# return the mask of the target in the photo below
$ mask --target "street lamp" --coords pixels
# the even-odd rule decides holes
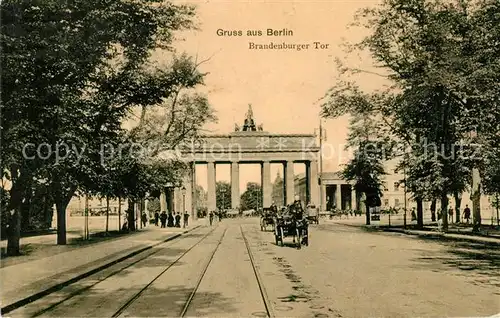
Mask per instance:
[[[186,214],[185,201],[186,190],[185,186],[182,186],[181,191],[181,192],[183,196],[183,216],[185,212]]]

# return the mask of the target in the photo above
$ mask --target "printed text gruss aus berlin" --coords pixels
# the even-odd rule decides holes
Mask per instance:
[[[267,28],[266,31],[260,30],[246,30],[246,33],[242,30],[231,30],[217,29],[216,34],[219,36],[264,36],[262,35],[271,36],[293,36],[294,34],[293,30],[288,29],[284,28],[279,30],[270,28]]]

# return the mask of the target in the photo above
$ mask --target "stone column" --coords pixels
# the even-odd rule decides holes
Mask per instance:
[[[162,213],[164,211],[168,212],[167,209],[167,203],[166,190],[164,189],[162,189],[160,196],[160,213]]]
[[[322,195],[322,207],[323,211],[326,211],[327,209],[327,197],[326,186],[324,183],[321,187]]]
[[[172,212],[174,212],[176,213],[181,211],[182,209],[181,203],[180,200],[181,200],[180,197],[181,197],[180,188],[176,186],[177,187],[173,188],[173,203]]]
[[[356,196],[356,191],[354,185],[351,185],[351,210],[357,210],[357,206],[356,205],[357,201]]]
[[[169,187],[166,192],[166,201],[167,199],[166,207],[166,211],[168,215],[168,212],[174,211],[174,189],[171,187]]]
[[[207,165],[207,193],[207,203],[208,213],[209,213],[216,210],[216,177],[215,162],[208,162]]]
[[[305,191],[305,198],[303,204],[313,204],[312,202],[311,189],[311,163],[310,161],[306,161],[304,165],[305,165]],[[299,188],[301,188],[300,186],[299,184]]]
[[[262,207],[267,208],[271,206],[272,200],[272,191],[271,176],[270,161],[266,161],[262,163],[262,181],[263,203]]]
[[[310,175],[309,180],[310,196],[310,200],[311,204],[313,204],[318,207],[320,202],[318,178],[318,168],[317,161],[311,161],[309,164],[309,173]]]
[[[186,176],[185,177],[183,184],[186,190],[185,192],[185,196],[184,198],[181,190],[180,193],[180,200],[179,211],[182,215],[186,212],[191,213],[192,209],[193,202],[192,197],[192,173],[193,175],[192,167],[190,167]]]
[[[295,187],[294,182],[294,165],[293,161],[288,161],[286,162],[285,171],[286,195],[286,200],[285,204],[290,204],[294,202]]]
[[[198,201],[196,189],[196,166],[195,162],[192,162],[191,171],[191,200],[191,209],[187,211],[190,213],[190,220],[197,220],[197,203]]]
[[[339,183],[337,183],[336,186],[335,198],[336,202],[336,206],[337,210],[341,210],[342,209],[341,192],[341,184]]]
[[[233,209],[238,209],[240,205],[240,198],[239,177],[239,163],[237,162],[231,162],[231,205]]]

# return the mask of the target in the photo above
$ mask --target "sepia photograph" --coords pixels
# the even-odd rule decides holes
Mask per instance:
[[[500,317],[500,0],[4,0],[0,2],[0,158],[2,177],[0,192],[0,317],[260,317],[335,318]]]

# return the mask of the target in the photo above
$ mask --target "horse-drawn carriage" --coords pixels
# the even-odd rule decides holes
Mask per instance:
[[[319,208],[315,207],[317,206],[310,204],[307,207],[306,212],[307,210],[307,219],[310,223],[319,224]]]
[[[308,246],[308,224],[307,217],[304,217],[304,212],[301,207],[298,207],[293,204],[285,209],[282,213],[279,213],[276,219],[275,224],[275,235],[276,245],[284,246],[284,238],[288,237],[292,237],[294,244],[297,244],[297,248],[300,249],[302,245]]]
[[[269,225],[272,226],[273,231],[275,226],[275,221],[277,213],[271,208],[264,208],[261,215],[260,221],[261,231],[266,231],[266,230]]]

